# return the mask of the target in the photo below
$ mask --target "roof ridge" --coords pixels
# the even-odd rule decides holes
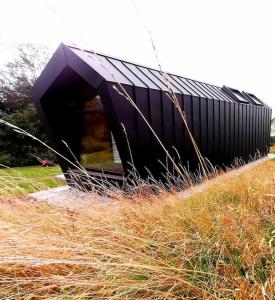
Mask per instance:
[[[117,60],[121,61],[121,62],[133,64],[133,65],[142,67],[160,72],[162,71],[162,72],[166,74],[180,77],[184,78],[188,80],[192,80],[192,81],[201,83],[216,87],[221,88],[223,87],[219,86],[218,86],[214,84],[194,79],[170,72],[164,71],[157,68],[146,65],[139,63],[123,59],[112,55],[100,52],[95,51],[91,49],[89,49],[78,47],[74,45],[64,44],[66,46],[70,48],[73,48],[98,55]]]
[[[105,60],[108,64],[112,66],[117,74],[121,79],[121,83],[128,84],[141,87],[145,84],[148,88],[166,91],[170,88],[176,93],[189,95],[221,101],[244,104],[261,105],[268,106],[261,100],[253,100],[250,96],[243,96],[249,94],[243,90],[233,89],[224,85],[223,86],[219,86],[183,76],[161,70],[157,68],[144,65],[134,62],[129,61],[107,54],[100,53],[90,49],[81,48],[74,44],[74,45],[61,43],[73,52],[82,52],[84,56],[98,55],[98,58]],[[161,73],[167,74],[171,81],[171,87],[168,86],[164,76]],[[183,83],[179,83],[175,78],[181,81]],[[142,74],[141,78],[139,75],[140,71]],[[126,73],[124,68],[128,69]],[[167,85],[167,89],[163,87]],[[236,96],[237,92],[240,96]],[[123,69],[119,66],[123,66]],[[163,79],[159,77],[163,76]],[[254,95],[255,98],[258,98]]]

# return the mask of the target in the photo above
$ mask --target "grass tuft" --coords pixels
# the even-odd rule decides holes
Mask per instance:
[[[61,174],[62,172],[59,166],[53,167],[46,167],[44,168],[40,166],[29,166],[25,167],[8,168],[6,167],[0,168],[0,196],[9,195],[20,195],[45,189],[57,187],[66,184],[63,180],[56,179],[55,176]]]
[[[145,198],[138,194],[129,199],[122,196],[111,202],[104,203],[91,199],[85,207],[73,211],[35,202],[27,197],[1,196],[0,201],[0,298],[21,299],[188,299],[274,299],[274,260],[275,222],[274,218],[275,180],[275,160],[263,163],[240,174],[221,176],[207,183],[207,189],[184,199],[181,193],[163,192]]]

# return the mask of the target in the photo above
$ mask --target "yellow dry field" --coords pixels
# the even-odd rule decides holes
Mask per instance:
[[[178,193],[147,194],[145,198],[133,197],[126,199],[122,197],[111,203],[102,203],[88,200],[85,209],[73,211],[31,201],[25,196],[12,197],[2,196],[0,203],[0,299],[274,299],[275,274],[274,265],[275,223],[274,215],[275,185],[275,160],[272,159],[238,174],[221,176],[208,185],[207,190],[193,195],[187,199],[181,199]]]

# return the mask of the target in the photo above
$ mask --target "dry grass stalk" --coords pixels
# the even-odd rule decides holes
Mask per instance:
[[[84,209],[74,211],[53,207],[42,203],[30,202],[28,198],[2,197],[0,203],[0,298],[19,299],[181,299],[274,299],[274,233],[275,165],[274,161],[269,161],[240,175],[217,178],[214,185],[208,180],[208,190],[184,200],[176,193],[147,194],[145,199],[138,194],[130,199],[121,195],[112,204],[88,201]]]

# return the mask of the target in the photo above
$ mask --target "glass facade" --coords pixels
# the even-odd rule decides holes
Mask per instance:
[[[95,90],[82,82],[67,93],[67,95],[63,98],[66,105],[69,118],[69,123],[67,129],[71,134],[70,138],[73,151],[82,166],[88,170],[124,173],[124,172],[114,138],[108,126],[108,124],[101,99]]]
[[[102,103],[99,96],[94,96],[84,103],[83,110],[79,112],[80,114],[80,164],[87,169],[91,169],[117,172],[122,172],[123,170],[115,142],[109,129],[108,126]]]

